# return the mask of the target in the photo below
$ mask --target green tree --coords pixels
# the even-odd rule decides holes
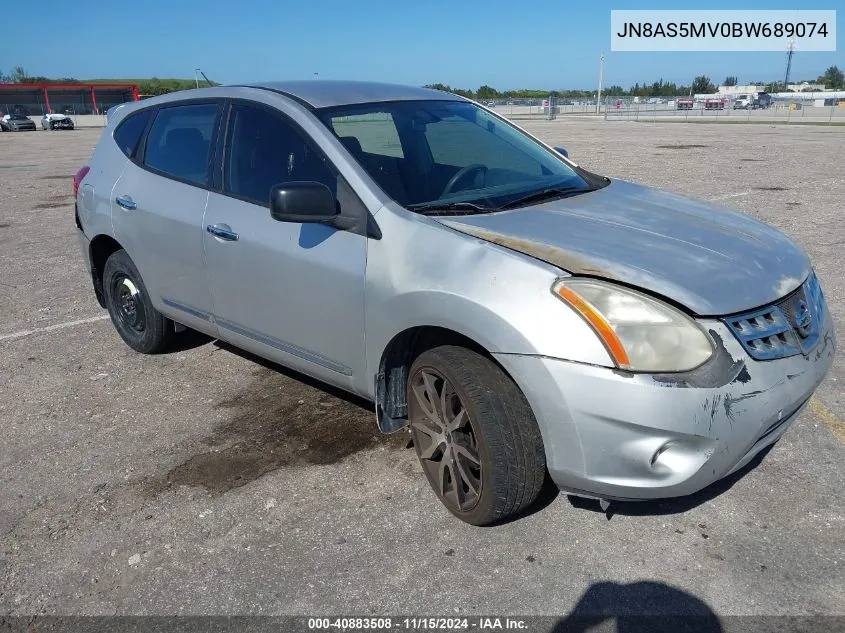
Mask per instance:
[[[840,90],[845,88],[845,76],[841,70],[836,66],[832,66],[827,69],[823,75],[818,78],[818,83],[824,84],[827,89]]]
[[[26,83],[30,81],[30,77],[23,67],[19,66],[15,66],[11,71],[10,78],[13,83]]]
[[[722,86],[730,87],[731,86],[736,86],[738,85],[738,81],[736,76],[727,76],[724,80],[722,84]]]
[[[486,99],[497,98],[500,96],[499,92],[495,89],[485,84],[485,85],[480,86],[476,92],[478,99]]]
[[[11,83],[11,77],[3,72],[4,71],[0,70],[0,83]]]
[[[714,93],[716,89],[714,85],[711,82],[708,76],[701,75],[694,78],[692,85],[693,94]]]
[[[474,95],[471,90],[467,90],[456,88],[452,88],[448,85],[441,83],[425,84],[423,87],[428,88],[439,90],[447,92],[468,98],[473,99]]]

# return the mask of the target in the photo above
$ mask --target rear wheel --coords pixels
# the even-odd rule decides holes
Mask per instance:
[[[138,352],[150,354],[163,351],[170,341],[173,331],[173,323],[154,308],[142,279],[134,263],[124,250],[118,250],[109,257],[104,267],[103,284],[106,306],[116,329],[127,345]]]
[[[441,501],[455,516],[473,525],[488,525],[502,520],[523,510],[537,498],[545,478],[545,456],[541,436],[529,404],[517,386],[492,360],[465,348],[444,346],[429,350],[420,355],[412,365],[408,386],[409,419],[416,452],[428,481]]]

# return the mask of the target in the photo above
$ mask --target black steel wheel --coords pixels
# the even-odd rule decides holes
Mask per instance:
[[[116,329],[125,342],[134,350],[144,353],[156,353],[166,349],[174,329],[171,321],[162,315],[153,307],[142,279],[134,263],[125,251],[119,250],[112,254],[107,261],[103,273],[103,286],[106,303],[111,319]]]
[[[517,386],[491,359],[463,347],[443,346],[423,352],[412,365],[408,385],[408,416],[415,449],[427,479],[440,500],[455,516],[473,525],[487,525],[498,522],[523,510],[535,500],[543,484],[545,473],[545,456],[541,436],[528,402]]]

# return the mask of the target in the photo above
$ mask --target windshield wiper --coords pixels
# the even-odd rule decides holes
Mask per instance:
[[[434,212],[446,214],[460,214],[468,212],[488,212],[498,209],[482,206],[475,203],[465,201],[461,202],[444,203],[436,202],[423,203],[408,205],[408,209],[425,214],[427,212]]]
[[[584,193],[595,190],[593,188],[571,187],[555,187],[536,191],[510,201],[500,206],[498,210],[503,210],[515,208],[539,201],[566,196],[567,194]]]

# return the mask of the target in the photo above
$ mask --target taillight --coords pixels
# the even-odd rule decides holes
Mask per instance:
[[[73,195],[75,199],[78,194],[79,187],[81,182],[90,170],[90,167],[86,165],[79,169],[74,176],[73,181]]]

